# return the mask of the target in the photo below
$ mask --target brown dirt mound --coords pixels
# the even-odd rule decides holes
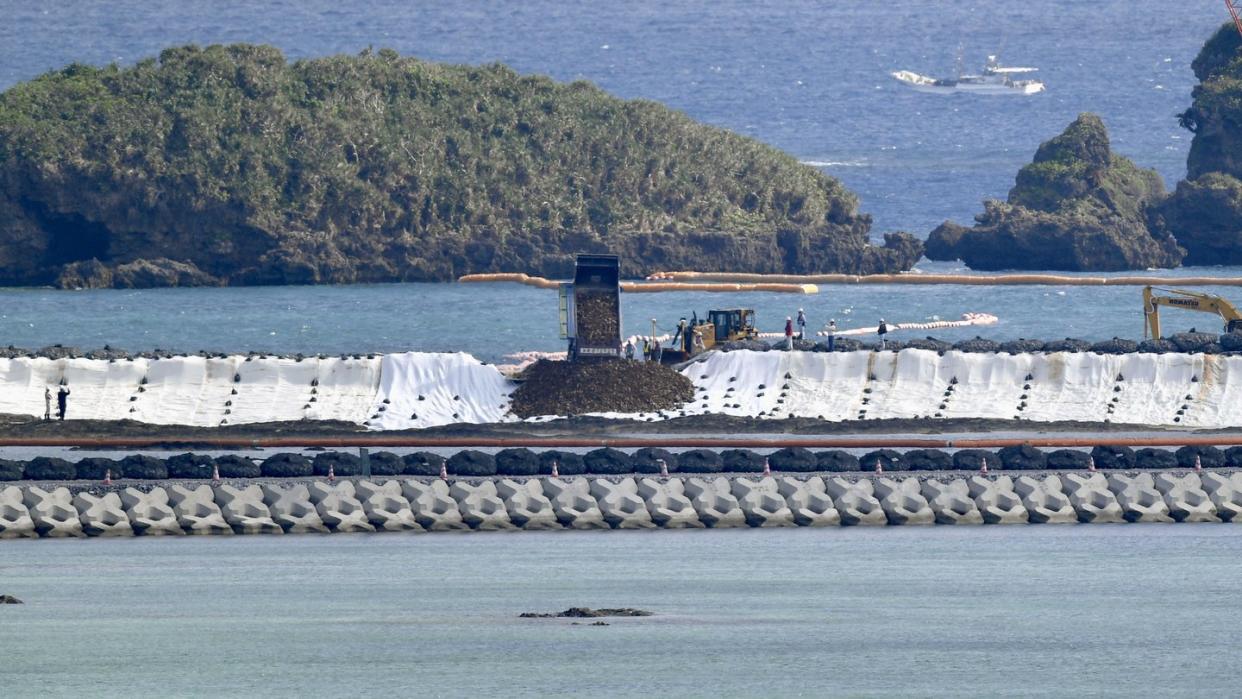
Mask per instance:
[[[541,360],[530,367],[523,374],[524,381],[512,395],[512,411],[521,418],[546,415],[574,415],[598,412],[616,412],[635,413],[674,409],[693,399],[694,389],[690,380],[673,369],[653,363],[625,361],[575,362]]]

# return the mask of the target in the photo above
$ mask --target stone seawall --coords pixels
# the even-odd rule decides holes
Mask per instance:
[[[780,476],[737,475],[464,479],[288,480],[73,486],[31,482],[0,487],[0,538],[211,534],[215,535],[403,531],[606,529],[943,524],[1028,524],[1090,522],[1242,522],[1242,470],[1196,471],[1049,472],[1015,476],[961,473]]]

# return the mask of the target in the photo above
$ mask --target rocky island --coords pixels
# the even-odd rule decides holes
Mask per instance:
[[[1184,263],[1197,265],[1242,264],[1242,163],[1242,52],[1242,37],[1232,22],[1227,22],[1210,38],[1191,65],[1200,84],[1193,89],[1193,105],[1179,116],[1181,124],[1194,133],[1187,164],[1187,179],[1178,184],[1174,192],[1158,210],[1160,222],[1189,251]]]
[[[1149,225],[1149,208],[1163,199],[1165,186],[1156,172],[1135,166],[1131,161],[1112,152],[1107,131],[1099,116],[1083,113],[1060,135],[1040,145],[1032,163],[1021,169],[1006,202],[989,200],[971,229],[948,221],[931,232],[926,249],[929,258],[937,260],[961,259],[973,270],[1022,269],[1085,271],[1106,271],[1178,266],[1185,254],[1172,236]]]
[[[838,181],[761,142],[700,123],[652,101],[616,99],[587,82],[559,83],[545,77],[521,75],[502,65],[452,67],[400,56],[391,50],[290,62],[275,47],[242,45],[172,48],[129,67],[70,65],[0,93],[0,284],[87,287],[282,284],[449,280],[468,273],[505,271],[562,277],[578,252],[619,252],[629,277],[669,268],[764,272],[892,272],[910,268],[922,254],[922,243],[907,234],[888,234],[883,248],[869,243],[870,216],[859,214],[857,198]]]

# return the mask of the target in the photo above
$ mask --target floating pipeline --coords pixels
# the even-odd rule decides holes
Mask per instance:
[[[683,292],[718,292],[722,293],[759,292],[805,294],[818,294],[816,285],[808,283],[785,283],[765,281],[750,283],[725,282],[721,283],[671,281],[667,282],[637,281],[627,281],[620,284],[622,292],[633,293]],[[458,283],[516,283],[543,289],[554,290],[560,288],[561,282],[522,273],[485,273],[459,276]]]
[[[980,350],[904,349],[897,351],[749,351],[712,352],[681,370],[693,385],[694,399],[675,410],[595,413],[604,417],[647,422],[696,415],[725,415],[758,419],[804,418],[832,422],[879,419],[975,418],[1043,422],[1069,421],[1205,429],[1242,427],[1242,357],[1234,354],[1133,352],[1103,355],[1084,342],[1078,350],[1001,354],[998,343],[975,339],[958,345]],[[0,414],[43,417],[45,388],[65,383],[71,388],[68,419],[131,420],[152,424],[210,427],[256,423],[337,420],[377,430],[406,430],[457,424],[517,423],[511,400],[517,385],[493,366],[462,353],[405,353],[401,354],[336,357],[189,356],[116,359],[26,357],[0,358]],[[531,417],[542,423],[559,416]],[[1056,343],[1037,343],[1047,351]]]
[[[141,484],[83,488],[45,485],[0,485],[0,538],[327,533],[404,531],[409,532],[586,529],[720,528],[751,527],[1177,522],[1242,522],[1242,472],[1120,471],[1030,475],[958,474],[920,476],[877,474],[862,476],[726,476],[562,477],[479,479],[352,479],[308,481]]]
[[[832,274],[800,275],[676,271],[655,273],[646,278],[652,282],[717,283],[761,284],[765,283],[788,284],[899,284],[922,285],[1033,285],[1080,286],[1242,286],[1242,277],[1187,276],[1183,277],[1140,276],[1133,275],[1108,277],[1037,274],[968,275],[962,274],[933,274],[911,273],[866,275]]]

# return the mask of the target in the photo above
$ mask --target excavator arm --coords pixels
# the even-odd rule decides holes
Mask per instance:
[[[1145,326],[1145,337],[1156,339],[1161,338],[1161,331],[1159,313],[1161,306],[1166,306],[1215,314],[1223,319],[1225,332],[1242,331],[1242,313],[1229,301],[1218,296],[1204,293],[1177,289],[1170,289],[1148,286],[1143,291]],[[1156,292],[1164,292],[1168,295],[1157,295]]]

